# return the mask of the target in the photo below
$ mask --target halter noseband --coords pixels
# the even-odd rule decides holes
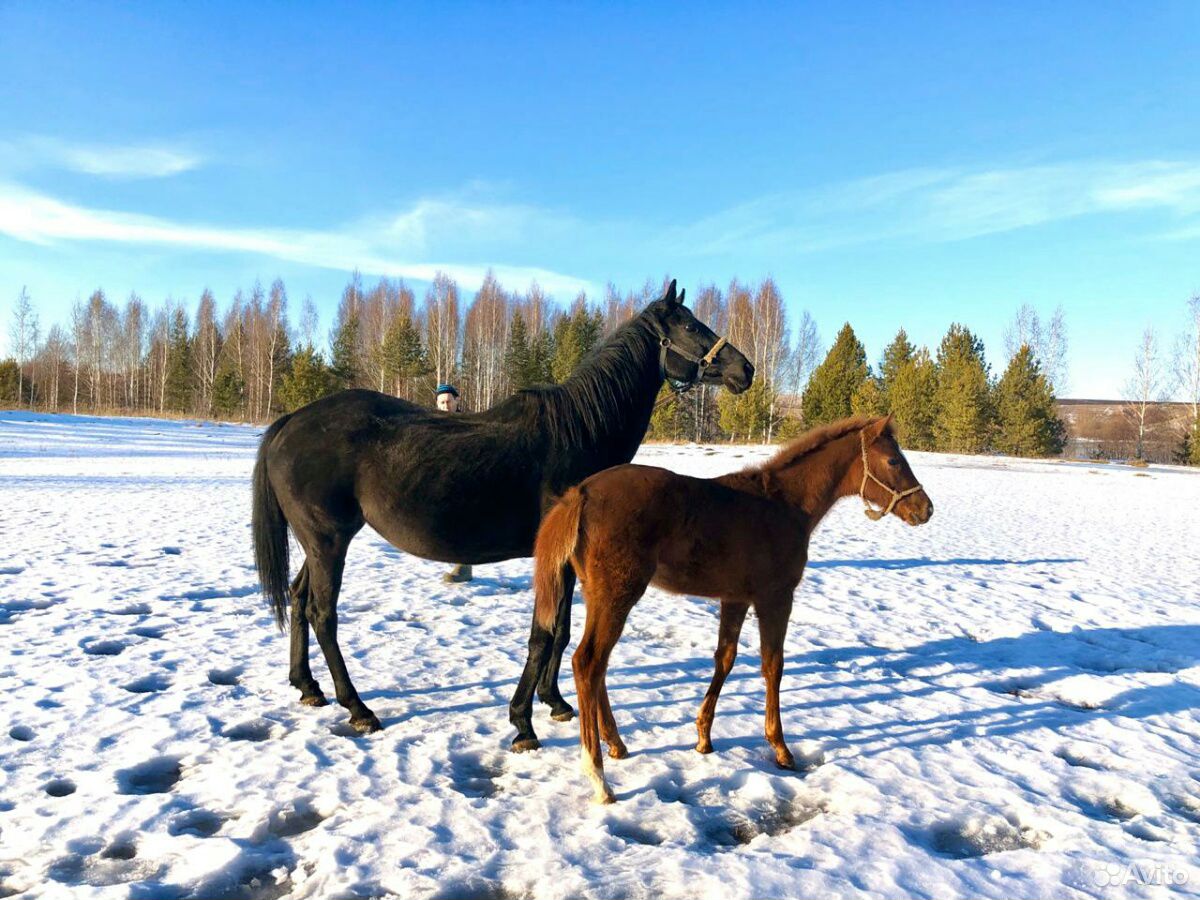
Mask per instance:
[[[863,472],[863,477],[860,488],[860,496],[864,503],[864,514],[874,521],[878,521],[891,513],[899,501],[923,489],[919,483],[913,487],[903,491],[897,491],[870,472],[868,459],[866,435],[865,430],[860,432],[862,450]],[[872,507],[865,494],[868,479],[872,480],[891,495],[890,501],[885,509],[881,510]]]
[[[727,339],[720,336],[703,357],[699,357],[675,345],[668,336],[663,335],[660,339],[660,372],[663,379],[668,382],[675,393],[682,394],[690,390],[702,380],[705,371],[712,363],[719,352],[727,343]],[[670,351],[697,365],[694,376],[688,381],[671,378],[666,372],[666,355]]]

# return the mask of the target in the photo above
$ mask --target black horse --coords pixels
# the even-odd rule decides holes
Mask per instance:
[[[257,574],[282,630],[291,600],[290,683],[301,691],[301,702],[315,707],[327,703],[309,667],[308,626],[312,627],[331,672],[338,702],[351,712],[350,724],[362,734],[382,727],[355,690],[338,646],[336,606],[348,545],[366,523],[398,548],[431,560],[477,564],[531,556],[541,516],[565,490],[597,471],[631,460],[644,436],[656,398],[665,378],[677,387],[722,382],[735,393],[750,387],[754,369],[743,355],[692,316],[672,281],[665,295],[619,329],[564,384],[522,390],[485,412],[450,416],[378,392],[350,389],[319,400],[273,422],[262,438],[253,477],[253,533]],[[539,746],[531,722],[533,687],[558,720],[570,719],[574,712],[559,693],[557,679],[562,654],[568,641],[574,574],[568,570],[553,632],[533,623],[526,666],[510,705],[510,719],[519,732],[512,746],[519,751]],[[288,525],[307,557],[288,590]]]

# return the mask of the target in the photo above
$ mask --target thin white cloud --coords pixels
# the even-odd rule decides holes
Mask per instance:
[[[57,169],[114,179],[149,179],[171,177],[199,167],[204,161],[200,155],[184,148],[163,143],[135,144],[112,144],[76,143],[44,136],[25,136],[0,142],[0,166],[10,172],[44,169]]]
[[[405,213],[391,219],[403,223],[390,232],[371,222],[333,231],[282,229],[229,228],[172,221],[158,217],[72,205],[15,184],[0,182],[0,233],[27,243],[51,245],[63,242],[98,242],[185,247],[191,250],[248,253],[316,267],[430,281],[440,270],[469,287],[481,284],[489,266],[444,262],[420,262],[398,252],[397,240],[407,239],[423,246],[430,232],[445,230],[458,207],[445,205],[440,215]],[[535,279],[548,291],[567,295],[594,287],[588,281],[539,267],[495,265],[491,267],[501,281],[520,287]],[[475,221],[488,227],[503,220],[502,210],[476,210]],[[476,227],[467,221],[465,229]]]
[[[808,191],[795,191],[766,196],[707,217],[669,235],[672,248],[700,256],[755,252],[807,252],[884,240],[902,239],[918,242],[940,242],[964,240],[1086,215],[1153,210],[1184,217],[1200,212],[1200,161],[1151,161],[1127,163],[1080,163],[972,171],[960,169],[911,169]]]

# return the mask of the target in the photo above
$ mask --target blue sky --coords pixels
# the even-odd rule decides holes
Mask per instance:
[[[0,2],[0,316],[26,284],[44,321],[63,320],[73,300],[101,285],[111,298],[194,299],[209,285],[223,302],[240,286],[282,275],[295,304],[311,293],[326,325],[349,270],[404,277],[418,289],[440,267],[471,288],[490,265],[509,288],[524,288],[532,276],[564,301],[580,287],[633,286],[668,272],[688,286],[773,275],[794,315],[808,308],[827,342],[848,318],[875,357],[900,324],[919,342],[935,345],[951,321],[962,321],[985,338],[994,368],[1001,364],[1003,328],[1020,303],[1065,308],[1071,337],[1069,395],[1116,396],[1126,378],[1140,329],[1154,324],[1166,339],[1181,326],[1186,298],[1200,287],[1200,5],[1190,3],[748,5],[536,5],[98,4]]]

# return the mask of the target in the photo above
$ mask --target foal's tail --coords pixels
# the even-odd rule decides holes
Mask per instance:
[[[578,542],[584,501],[583,493],[576,487],[572,487],[543,518],[535,543],[535,618],[542,628],[552,631],[563,586],[562,575],[563,567],[571,558]]]
[[[288,524],[267,474],[267,457],[270,443],[290,418],[290,414],[277,419],[266,431],[261,440],[253,475],[252,526],[255,562],[263,593],[271,605],[278,626],[281,631],[286,628],[289,596],[289,563]]]

